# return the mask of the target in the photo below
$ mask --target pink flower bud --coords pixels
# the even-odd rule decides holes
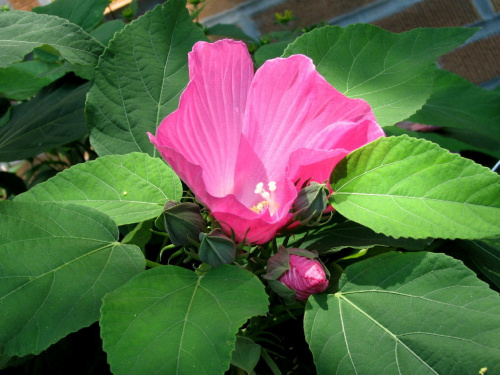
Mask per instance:
[[[323,292],[328,286],[329,282],[327,278],[322,263],[317,259],[313,259],[298,255],[290,254],[290,259],[289,264],[290,268],[281,275],[278,280],[289,288],[295,291],[295,296],[297,300],[306,300],[311,294]]]

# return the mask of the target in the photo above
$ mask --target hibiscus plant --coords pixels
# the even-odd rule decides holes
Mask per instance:
[[[0,11],[0,161],[10,169],[1,173],[5,199],[0,202],[0,368],[16,373],[208,374],[499,374],[500,370],[500,180],[493,167],[500,156],[500,95],[438,68],[437,58],[466,42],[478,30],[470,28],[423,28],[395,34],[368,24],[316,27],[291,40],[278,58],[256,57],[255,44],[229,39],[210,41],[182,0],[168,0],[127,25],[121,21],[102,22],[102,13],[109,0],[59,1],[32,11]],[[12,162],[27,159],[32,165],[25,176]]]

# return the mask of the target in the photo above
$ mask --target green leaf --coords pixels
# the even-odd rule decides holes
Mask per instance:
[[[109,21],[104,23],[98,27],[90,33],[94,38],[104,45],[108,45],[110,41],[114,38],[115,33],[119,32],[127,25],[121,20],[115,20]]]
[[[47,45],[43,45],[42,47],[36,48],[33,50],[32,55],[33,59],[38,60],[40,60],[47,63],[59,63],[63,60],[59,54],[58,51],[53,48],[51,48]],[[31,56],[28,57],[31,58]],[[26,60],[29,61],[31,60]]]
[[[235,350],[232,355],[231,364],[245,371],[249,374],[251,374],[258,362],[260,358],[261,350],[261,346],[250,339],[242,336],[237,336],[236,341]]]
[[[206,39],[201,30],[191,22],[184,0],[170,0],[130,24],[114,37],[100,60],[96,71],[94,84],[89,92],[86,107],[86,112],[91,134],[91,143],[99,155],[114,154],[123,154],[136,151],[146,152],[153,156],[157,153],[148,138],[147,132],[154,132],[164,117],[177,108],[180,95],[188,81],[187,55],[194,43]]]
[[[59,65],[47,63],[40,60],[33,60],[13,64],[12,66],[5,68],[0,68],[0,93],[11,99],[18,100],[25,100],[35,95],[41,89],[64,75],[63,71],[52,71],[60,66]]]
[[[437,70],[431,96],[422,108],[414,115],[409,118],[410,121],[425,124],[464,129],[469,130],[500,141],[500,95],[492,91],[484,89],[475,85],[463,78],[450,72],[441,70]]]
[[[153,224],[153,220],[149,220],[147,221],[143,221],[134,226],[128,225],[133,228],[129,231],[128,231],[122,240],[122,244],[132,244],[137,246],[142,249],[150,240],[152,235]],[[119,228],[125,232],[125,225]]]
[[[333,193],[330,199],[332,206],[347,218],[370,228],[378,233],[393,237],[478,239],[496,236],[500,233],[500,177],[494,172],[456,154],[452,154],[430,142],[405,136],[381,138],[351,153],[336,166],[331,177]]]
[[[60,146],[80,138],[87,132],[84,114],[84,107],[85,99],[88,88],[88,84],[79,85],[68,82],[58,81],[42,90],[35,98],[12,108],[10,119],[8,123],[0,128],[0,161],[8,161],[19,160],[34,156],[55,147]]]
[[[418,240],[406,238],[395,238],[378,233],[358,223],[349,220],[331,227],[323,227],[319,230],[313,232],[307,236],[300,246],[309,249],[313,249],[321,253],[335,252],[345,248],[364,249],[379,246],[384,246],[402,248],[409,250],[423,250],[430,242],[430,240]]]
[[[392,125],[407,118],[420,108],[430,95],[437,58],[464,42],[475,33],[478,29],[464,28],[421,28],[397,34],[390,32],[369,24],[355,24],[344,28],[335,26],[316,29],[300,37],[285,50],[284,56],[295,54],[304,54],[312,58],[317,67],[318,72],[333,86],[348,97],[364,99],[370,104],[381,126]]]
[[[395,126],[385,127],[384,130],[387,136],[397,136],[405,134],[411,137],[425,139],[434,143],[453,152],[467,151],[466,150],[481,152],[500,159],[500,143],[491,138],[472,132],[461,132],[457,129],[450,128],[438,130],[440,132],[423,132],[411,131]],[[458,140],[457,138],[463,138],[462,140]]]
[[[91,208],[73,205],[30,203],[5,201],[0,204],[0,276],[0,344],[3,354],[21,356],[29,354],[37,354],[68,334],[93,323],[98,319],[102,296],[126,282],[145,268],[145,261],[141,252],[136,246],[118,244],[118,228],[109,217]]]
[[[459,246],[465,250],[467,257],[473,264],[481,274],[482,274],[492,283],[498,288],[500,289],[500,239],[488,241],[458,241]]]
[[[244,40],[249,41],[254,41],[254,39],[247,34],[237,26],[232,24],[219,24],[221,23],[213,25],[206,30],[206,35],[210,35],[221,36],[228,38]]]
[[[442,254],[421,252],[404,254],[396,253],[385,254],[359,262],[346,268],[337,293],[328,295],[318,294],[308,300],[304,320],[305,334],[314,358],[318,374],[469,374],[477,374],[481,368],[488,367],[488,372],[495,373],[500,369],[500,297],[460,262]]]
[[[290,41],[281,41],[263,45],[256,50],[254,54],[254,58],[257,65],[260,66],[267,60],[279,57],[283,54],[283,52],[287,47],[290,43]]]
[[[182,195],[182,187],[180,181],[173,171],[162,160],[139,153],[132,153],[127,155],[112,155],[99,158],[94,161],[78,164],[58,174],[50,180],[36,186],[25,193],[16,197],[16,201],[33,202],[59,202],[74,203],[95,208],[108,215],[119,225],[136,223],[156,217],[161,214],[164,203],[168,200],[179,200]]]
[[[95,66],[105,47],[89,35],[78,26],[58,17],[22,11],[0,12],[0,67],[6,67],[22,59],[35,48],[47,45],[56,50],[68,61],[75,64]]]
[[[105,297],[101,313],[101,335],[103,339],[103,348],[107,353],[112,372],[117,375],[162,373],[167,374],[222,374],[229,366],[236,339],[235,335],[239,327],[251,316],[266,314],[268,302],[263,284],[253,274],[236,266],[222,265],[200,276],[189,270],[174,266],[157,267],[137,276],[128,283]]]
[[[44,6],[33,8],[32,11],[39,14],[45,14],[57,16],[68,20],[72,23],[78,25],[87,32],[95,28],[103,19],[103,12],[110,2],[109,0],[58,0]]]

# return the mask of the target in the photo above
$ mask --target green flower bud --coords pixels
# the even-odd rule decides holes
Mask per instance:
[[[236,245],[233,240],[223,233],[222,229],[216,229],[208,234],[201,233],[199,236],[201,243],[199,250],[199,256],[202,261],[209,264],[213,267],[216,267],[222,264],[229,264],[234,263],[236,251]]]
[[[311,183],[300,191],[294,203],[293,207],[295,211],[296,218],[303,224],[311,223],[314,224],[318,222],[321,218],[323,213],[327,207],[329,191],[325,184],[320,184],[312,181]]]
[[[190,244],[194,241],[197,241],[200,233],[206,231],[206,223],[197,204],[193,203],[179,203],[172,201],[168,201],[165,205],[162,215],[158,219],[156,224],[159,228],[163,227],[168,234],[172,243],[177,246]]]

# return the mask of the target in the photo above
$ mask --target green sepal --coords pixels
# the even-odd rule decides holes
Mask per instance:
[[[327,209],[329,191],[325,184],[320,184],[316,182],[311,182],[309,185],[300,190],[294,203],[293,208],[295,211],[296,219],[300,220],[302,224],[308,224],[313,225],[318,223],[321,220],[323,212]]]
[[[276,280],[268,280],[269,285],[272,290],[279,296],[284,300],[285,304],[289,305],[293,304],[297,302],[295,295],[295,291],[287,287],[287,286],[280,282]]]
[[[155,225],[159,228],[164,229],[169,235],[171,242],[177,246],[190,244],[198,239],[200,233],[206,231],[206,223],[197,204],[188,202],[184,203],[178,203],[174,201],[168,201],[161,216],[156,220]]]
[[[223,233],[221,229],[214,229],[210,234],[200,233],[199,236],[201,243],[199,250],[199,255],[202,261],[209,264],[213,267],[216,267],[223,264],[229,264],[234,263],[236,251],[236,245],[233,240],[232,240]]]

